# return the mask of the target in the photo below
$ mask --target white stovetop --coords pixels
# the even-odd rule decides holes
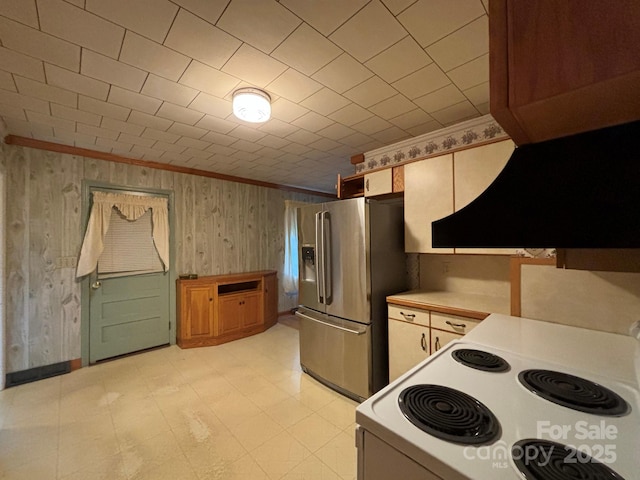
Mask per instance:
[[[616,454],[615,461],[607,465],[625,478],[635,478],[638,468],[637,453],[640,449],[640,396],[634,362],[638,355],[636,342],[633,338],[501,315],[492,315],[461,340],[448,345],[359,406],[356,411],[357,423],[442,478],[483,480],[494,479],[523,479],[511,460],[506,460],[504,455],[516,441],[526,438],[544,438],[592,450],[597,459],[600,447]],[[439,384],[460,390],[478,399],[494,413],[501,425],[501,437],[491,445],[480,447],[465,447],[440,440],[423,432],[405,419],[397,404],[398,394],[407,387],[421,383]],[[631,405],[631,412],[622,417],[604,417],[578,412],[551,403],[532,394],[517,381],[518,372],[529,368],[541,368],[561,371],[589,379],[615,391]],[[482,372],[462,365],[451,357],[451,351],[460,348],[475,348],[499,355],[510,363],[511,369],[504,373]],[[604,439],[581,439],[576,433],[583,427],[600,429],[615,428],[616,434]],[[543,431],[545,426],[569,427],[567,435],[555,440],[549,431]]]

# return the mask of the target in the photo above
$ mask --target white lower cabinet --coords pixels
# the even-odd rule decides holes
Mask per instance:
[[[479,324],[480,320],[473,318],[459,316],[389,304],[388,309],[389,375],[389,382],[393,381],[426,358],[431,354],[436,352],[450,342],[461,338],[472,329]]]
[[[393,319],[389,319],[388,325],[389,331],[389,379],[391,382],[426,358],[430,353],[430,327]]]

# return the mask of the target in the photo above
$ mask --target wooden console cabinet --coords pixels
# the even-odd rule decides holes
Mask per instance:
[[[216,345],[262,332],[275,324],[278,316],[277,271],[262,271],[201,277],[197,279],[177,279],[177,344],[182,348]]]

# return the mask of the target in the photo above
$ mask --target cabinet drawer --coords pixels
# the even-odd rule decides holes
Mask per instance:
[[[479,324],[479,320],[470,318],[451,315],[441,313],[431,312],[431,327],[433,328],[464,335],[470,331]]]
[[[388,304],[388,317],[394,319],[406,321],[425,326],[429,326],[429,311],[425,310],[415,309],[396,305]]]
[[[450,332],[431,329],[431,353],[435,353],[449,343],[449,342],[463,338],[463,335]]]

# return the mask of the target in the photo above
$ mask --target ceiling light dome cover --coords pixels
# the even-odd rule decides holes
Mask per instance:
[[[236,117],[244,121],[255,123],[259,123],[267,121],[270,117],[271,112],[270,97],[266,92],[255,88],[242,88],[237,90],[233,94],[233,112]]]

